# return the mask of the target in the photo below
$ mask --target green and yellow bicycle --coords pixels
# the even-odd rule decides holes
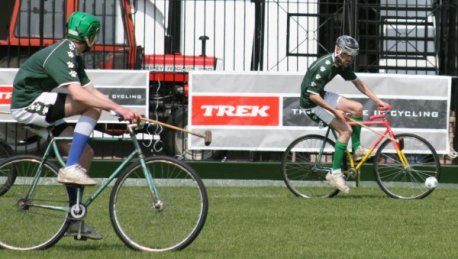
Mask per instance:
[[[350,125],[358,124],[379,135],[361,160],[357,164],[348,149],[342,163],[342,168],[347,180],[356,180],[356,187],[360,184],[361,167],[372,158],[374,177],[380,187],[389,197],[403,199],[420,199],[429,195],[435,189],[425,186],[425,180],[429,177],[434,177],[439,180],[441,169],[439,158],[434,148],[427,140],[417,135],[409,133],[395,134],[386,117],[386,113],[370,116],[366,121],[358,122],[347,118]],[[338,194],[339,190],[329,184],[325,179],[326,174],[330,172],[334,151],[335,142],[330,138],[337,139],[336,133],[332,128],[328,127],[324,135],[305,135],[294,140],[287,148],[283,155],[282,162],[282,175],[285,183],[291,192],[297,196],[305,198],[328,197],[333,197]],[[384,132],[379,132],[369,126],[378,125],[385,128]],[[375,156],[371,158],[371,154],[375,151]]]

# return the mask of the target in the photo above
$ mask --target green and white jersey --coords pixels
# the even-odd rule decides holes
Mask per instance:
[[[20,68],[14,80],[14,84],[11,107],[13,109],[26,107],[30,104],[43,92],[50,92],[55,88],[73,83],[78,83],[82,85],[87,85],[90,81],[85,72],[84,67],[84,63],[82,57],[77,54],[75,44],[71,41],[66,39],[54,44],[39,51],[30,57]]]
[[[309,98],[310,94],[319,94],[322,98],[326,92],[324,89],[327,84],[337,75],[341,75],[343,79],[348,80],[354,80],[358,78],[353,71],[352,67],[337,67],[335,63],[335,58],[333,52],[320,58],[313,63],[308,69],[304,77],[301,85],[301,89],[300,106],[303,108],[312,108],[316,106]]]

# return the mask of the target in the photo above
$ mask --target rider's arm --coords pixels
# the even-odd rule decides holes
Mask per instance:
[[[95,86],[91,83],[88,84],[83,86],[84,88],[99,98],[106,101],[107,102],[111,102],[112,100],[107,96],[94,87]]]
[[[383,107],[387,107],[390,105],[388,104],[379,98],[378,98],[376,94],[372,92],[372,91],[363,81],[358,78],[352,81],[352,82],[359,91],[367,96],[378,105]]]
[[[70,94],[75,101],[80,102],[86,105],[87,106],[89,106],[97,108],[108,111],[117,108],[117,103],[116,105],[113,101],[108,102],[100,98],[92,93],[86,88],[81,86],[81,84],[77,83],[72,83],[66,86],[68,93]]]
[[[114,111],[117,113],[121,114],[122,117],[127,120],[134,121],[139,117],[139,114],[114,102],[99,91],[91,84],[83,87],[78,83],[74,83],[67,85],[68,92],[74,100],[82,103],[88,106],[95,107],[107,111]]]

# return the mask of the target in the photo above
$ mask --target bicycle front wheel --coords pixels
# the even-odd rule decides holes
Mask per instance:
[[[191,243],[198,235],[204,226],[208,209],[208,201],[205,188],[201,180],[191,167],[183,162],[173,158],[157,156],[145,159],[146,166],[153,179],[153,185],[156,191],[151,191],[140,162],[134,164],[122,173],[115,184],[110,197],[110,218],[116,233],[125,244],[132,248],[137,250],[158,252],[182,249]]]
[[[339,191],[328,183],[325,178],[326,174],[330,171],[335,149],[335,143],[329,139],[325,138],[320,135],[307,135],[294,140],[287,148],[282,159],[282,175],[285,183],[290,191],[297,196],[305,198],[321,198],[334,197]]]
[[[39,171],[41,157],[29,155],[13,156],[0,164],[0,170],[1,174],[14,173],[16,176],[16,180],[9,190],[0,198],[0,246],[8,249],[17,250],[27,250],[44,249],[49,247],[56,243],[62,236],[66,229],[66,222],[68,214],[68,194],[65,186],[58,183],[56,178],[58,170],[54,165],[48,162],[44,163],[40,173]],[[39,179],[35,176],[39,173]]]
[[[0,172],[0,196],[7,192],[8,190],[13,184],[15,180],[16,175],[12,172]],[[10,146],[6,143],[0,140],[0,162],[12,156],[14,153]]]
[[[428,189],[425,185],[425,179],[429,177],[435,177],[439,180],[441,170],[439,158],[433,146],[427,141],[421,137],[414,134],[405,133],[394,136],[401,146],[402,152],[409,163],[405,166],[398,154],[394,150],[393,145],[389,145],[393,142],[389,140],[382,143],[375,156],[374,161],[374,172],[378,184],[385,193],[392,198],[407,199],[420,199],[425,197],[431,193],[434,189]]]

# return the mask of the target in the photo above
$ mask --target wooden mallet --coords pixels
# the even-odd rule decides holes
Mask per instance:
[[[212,140],[212,134],[210,130],[206,130],[203,134],[195,132],[182,128],[169,124],[155,120],[143,117],[142,116],[141,120],[149,122],[155,124],[159,125],[175,130],[187,133],[204,139],[204,144],[207,146],[211,144]]]

